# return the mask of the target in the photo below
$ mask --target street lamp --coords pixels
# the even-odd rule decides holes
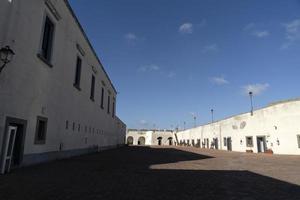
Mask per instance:
[[[6,46],[0,49],[0,58],[1,62],[3,62],[2,66],[0,66],[0,75],[2,71],[3,70],[7,63],[12,62],[10,61],[14,58],[13,57],[15,54],[12,49],[11,50],[9,46]]]
[[[198,117],[195,116],[193,117],[194,121],[194,128],[196,128],[196,118]]]
[[[186,122],[184,120],[184,131],[186,128]]]
[[[214,109],[211,109],[212,124],[214,121]]]
[[[251,116],[253,116],[253,92],[250,91],[249,93],[251,106]]]

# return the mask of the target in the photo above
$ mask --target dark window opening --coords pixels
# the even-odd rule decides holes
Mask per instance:
[[[113,101],[113,105],[112,110],[113,108],[112,115],[113,119],[115,116],[115,101]]]
[[[227,138],[225,137],[223,138],[224,142],[224,146],[227,146]]]
[[[78,57],[77,58],[76,67],[75,74],[75,78],[74,85],[79,91],[80,89],[80,84],[81,74],[82,60]]]
[[[299,149],[300,147],[300,135],[297,135],[298,147]]]
[[[91,86],[90,98],[93,102],[94,100],[95,86],[95,77],[96,76],[92,75]]]
[[[104,89],[102,86],[101,93],[101,108],[104,109]]]
[[[49,62],[50,62],[52,49],[53,45],[54,28],[54,24],[47,15],[46,17],[44,26],[43,39],[42,38],[41,54],[42,58]]]
[[[110,96],[108,96],[108,103],[107,107],[108,105],[107,110],[108,115],[110,112]]]
[[[253,147],[253,137],[246,137],[246,146],[249,147]]]
[[[35,140],[35,144],[45,144],[46,140],[47,124],[47,120],[48,122],[47,118],[41,117],[37,117],[36,131]]]

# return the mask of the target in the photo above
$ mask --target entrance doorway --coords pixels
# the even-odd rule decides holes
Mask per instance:
[[[158,137],[157,139],[158,141],[158,145],[161,146],[162,144],[162,137]]]
[[[16,168],[20,166],[21,166],[23,157],[24,145],[26,128],[27,124],[27,121],[25,120],[14,118],[8,117],[7,116],[6,121],[4,136],[2,146],[2,151],[0,167],[1,167],[1,173],[6,173],[10,171],[10,169]]]
[[[218,142],[218,138],[214,138],[214,145],[215,149],[219,150],[217,149],[219,149]]]
[[[138,141],[138,145],[144,146],[145,144],[145,137],[139,137]]]
[[[228,151],[232,151],[232,142],[231,137],[228,137],[227,140],[227,149]]]
[[[257,147],[258,153],[265,152],[266,150],[266,141],[265,136],[258,136],[257,139]]]
[[[168,138],[169,144],[169,146],[172,146],[173,144],[173,138],[171,137]]]
[[[127,145],[133,145],[133,143],[134,141],[132,136],[129,136],[127,139]]]

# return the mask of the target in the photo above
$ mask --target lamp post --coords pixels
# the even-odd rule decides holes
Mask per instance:
[[[194,121],[194,128],[196,128],[196,116],[193,117]]]
[[[211,115],[212,121],[211,121],[213,124],[214,120],[214,109],[211,109]]]
[[[3,64],[0,67],[0,75],[2,71],[6,65],[7,64],[13,59],[13,57],[15,54],[12,49],[8,46],[6,46],[0,49],[0,59]]]
[[[249,93],[251,108],[251,116],[253,116],[253,93],[251,90]]]
[[[186,128],[186,122],[184,121],[183,125],[184,123],[184,131]]]

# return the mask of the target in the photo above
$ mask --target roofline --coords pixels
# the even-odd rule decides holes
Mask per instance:
[[[118,93],[111,80],[101,62],[100,59],[97,54],[95,50],[87,36],[76,15],[68,1],[69,0],[64,0],[65,3],[71,14],[78,26],[87,42],[91,49],[93,53],[100,65],[105,74],[109,81],[112,87],[116,94],[118,94]]]
[[[267,105],[257,109],[254,109],[253,112],[259,111],[267,108],[282,104],[293,102],[300,101],[300,98],[292,98],[294,99],[290,99],[278,101],[271,103],[270,103]],[[205,126],[214,124],[218,123],[222,121],[228,120],[228,119],[243,115],[250,113],[249,114],[252,112],[244,112],[239,114],[229,116],[219,120],[217,120],[212,123],[210,122],[211,123],[206,123],[198,126],[194,128],[187,129],[179,131],[177,132],[182,132],[188,130],[190,130],[198,128]]]
[[[167,129],[140,129],[132,128],[128,128],[127,131],[151,131],[166,132],[175,132],[173,130]]]

